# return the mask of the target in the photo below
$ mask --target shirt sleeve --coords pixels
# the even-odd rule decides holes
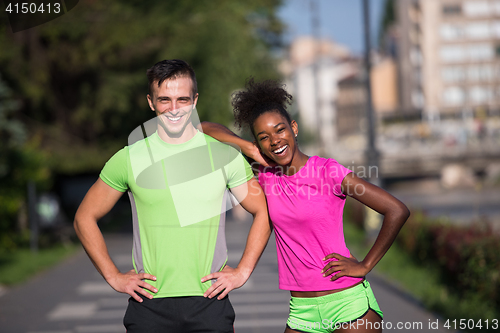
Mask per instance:
[[[225,167],[225,171],[227,175],[227,187],[232,188],[238,186],[247,182],[254,177],[253,171],[250,165],[241,153],[237,152],[234,157]]]
[[[339,197],[344,198],[346,197],[342,190],[342,182],[346,176],[353,171],[345,167],[333,159],[328,159],[326,163],[325,173],[325,177],[331,182],[332,186],[333,194]]]
[[[128,148],[124,147],[112,156],[105,165],[102,170],[99,177],[108,185],[114,189],[118,191],[123,192],[127,191],[128,187]]]

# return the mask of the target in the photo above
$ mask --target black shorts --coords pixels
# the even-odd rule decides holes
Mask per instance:
[[[129,303],[123,320],[127,333],[182,333],[193,332],[234,333],[233,327],[235,316],[234,310],[227,296],[223,299],[218,301],[216,297],[211,299],[200,296],[190,296],[188,297],[172,297],[149,299],[143,297],[143,302],[139,303],[132,298],[129,299]]]

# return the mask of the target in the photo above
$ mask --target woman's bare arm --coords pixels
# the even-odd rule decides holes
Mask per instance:
[[[326,275],[339,271],[331,278],[334,280],[342,276],[362,277],[372,270],[373,268],[385,254],[393,243],[401,228],[409,217],[410,213],[407,207],[399,200],[384,190],[360,178],[353,173],[349,173],[344,179],[342,183],[343,193],[359,201],[370,208],[383,215],[383,221],[381,229],[372,247],[364,259],[360,262],[354,259],[344,257],[338,254],[329,254],[324,260],[334,258],[339,260],[329,262],[322,271]]]
[[[255,142],[251,142],[240,137],[224,126],[216,123],[206,122],[202,122],[198,127],[199,130],[221,142],[227,143],[238,146],[243,154],[264,166],[269,166],[269,164],[265,157],[261,154],[259,149]]]

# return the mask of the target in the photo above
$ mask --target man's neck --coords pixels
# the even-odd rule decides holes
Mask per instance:
[[[186,142],[193,138],[197,133],[197,131],[195,127],[191,123],[186,126],[182,132],[176,135],[172,135],[172,134],[167,132],[162,126],[158,125],[157,130],[159,137],[165,142],[169,144],[181,144]]]

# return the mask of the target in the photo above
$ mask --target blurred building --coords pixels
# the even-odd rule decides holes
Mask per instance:
[[[290,46],[289,56],[282,65],[282,69],[288,82],[288,88],[296,100],[296,108],[300,121],[300,125],[305,131],[315,136],[321,142],[314,146],[325,153],[336,141],[338,136],[336,122],[337,113],[334,103],[338,95],[337,83],[344,78],[352,74],[355,70],[348,60],[351,56],[347,48],[328,40],[318,40],[311,37],[303,37],[295,39]]]
[[[366,108],[366,95],[364,81],[366,77],[363,59],[352,56],[346,47],[329,40],[323,40],[319,41],[311,37],[302,37],[293,41],[290,47],[289,56],[281,65],[281,70],[287,79],[287,88],[293,95],[296,101],[296,111],[299,117],[301,128],[311,133],[316,134],[321,143],[314,146],[324,154],[331,155],[334,150],[338,152],[338,142],[348,135],[362,135]],[[385,113],[393,113],[398,107],[397,76],[397,65],[391,58],[374,57],[371,80],[372,84],[372,97],[376,112]],[[360,143],[359,150],[363,149]]]
[[[396,0],[398,20],[386,30],[387,45],[384,55],[372,52],[371,82],[373,107],[376,114],[376,146],[380,154],[380,173],[385,179],[408,177],[439,177],[446,172],[451,164],[458,164],[465,174],[488,175],[500,161],[500,37],[500,1],[442,0]],[[367,104],[365,81],[367,76],[363,59],[352,55],[346,48],[331,41],[320,41],[304,37],[292,42],[288,58],[282,64],[281,69],[287,81],[287,88],[294,97],[294,110],[299,119],[301,140],[307,132],[321,141],[304,148],[307,153],[333,157],[345,165],[360,167],[366,164],[367,130],[366,112]],[[485,18],[484,2],[494,17]],[[490,31],[487,40],[483,30]]]
[[[400,99],[402,112],[422,111],[424,116],[430,119],[471,117],[475,114],[499,115],[500,105],[500,0],[397,0],[396,4],[398,35],[397,53],[399,73]]]
[[[370,77],[371,81],[372,99],[374,108],[377,113],[382,116],[386,114],[396,113],[399,108],[397,69],[397,65],[394,59],[390,57],[373,57],[373,60]]]
[[[336,108],[338,113],[337,120],[337,130],[340,138],[351,135],[358,135],[365,132],[365,120],[367,104],[365,79],[366,81],[366,74],[363,59],[359,58],[352,58],[349,62],[355,70],[352,75],[343,79],[338,82],[338,97],[336,101]],[[395,60],[389,57],[381,57],[376,55],[372,57],[372,65],[370,78],[371,82],[372,100],[374,110],[379,118],[390,116],[398,112],[399,106],[397,79],[397,66]]]
[[[338,113],[337,121],[338,135],[342,138],[350,135],[354,135],[361,132],[363,126],[362,124],[366,111],[366,94],[363,73],[360,71],[344,79],[339,81],[338,86],[339,92],[339,96],[336,102],[336,105]]]

